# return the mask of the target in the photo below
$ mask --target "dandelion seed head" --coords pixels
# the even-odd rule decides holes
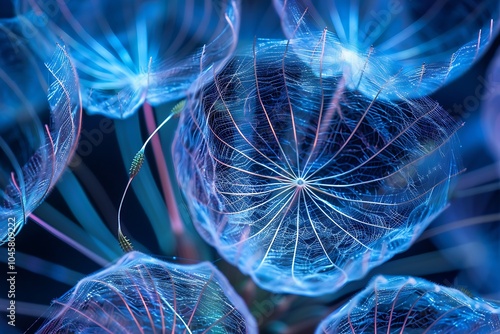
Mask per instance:
[[[255,321],[242,300],[234,291],[226,279],[214,266],[207,262],[194,265],[176,265],[159,260],[138,252],[133,251],[124,255],[119,261],[107,268],[84,278],[72,289],[61,297],[55,300],[51,308],[51,316],[37,333],[70,332],[94,333],[147,332],[204,333],[208,332],[223,333],[256,333]]]
[[[27,218],[43,201],[48,195],[73,157],[80,131],[81,117],[82,112],[78,78],[65,46],[57,45],[57,49],[52,58],[46,65],[46,70],[42,72],[35,61],[29,62],[30,66],[26,70],[31,76],[43,73],[49,78],[48,86],[43,91],[43,86],[25,77],[18,78],[19,87],[2,70],[2,79],[6,85],[0,85],[3,94],[11,95],[13,105],[17,106],[19,115],[29,116],[23,122],[20,127],[13,127],[12,133],[6,136],[3,132],[0,141],[0,150],[9,163],[2,166],[0,170],[0,220],[0,245],[14,238],[25,224]],[[46,94],[51,113],[51,125],[42,125],[36,113],[37,97],[41,91]],[[27,50],[25,45],[22,49],[12,50],[16,57],[29,59],[33,55],[20,52]],[[13,141],[15,145],[20,145],[19,152],[12,152],[11,146]],[[32,102],[28,94],[31,90],[35,91]],[[19,157],[23,155],[28,155],[24,160],[19,161]],[[18,142],[29,143],[27,148]],[[9,45],[1,45],[9,50]],[[5,142],[9,137],[10,143]],[[37,143],[32,147],[31,143]]]
[[[349,60],[354,69],[360,69],[360,64],[365,63],[375,71],[383,71],[378,85],[396,74],[400,78],[393,83],[394,87],[379,97],[389,100],[398,100],[403,92],[406,97],[419,97],[428,95],[461,75],[488,49],[500,29],[500,3],[495,0],[488,0],[479,2],[471,0],[447,1],[425,1],[417,2],[409,0],[387,2],[368,0],[353,1],[289,0],[274,0],[275,7],[280,16],[283,30],[288,38],[301,40],[317,36],[317,40],[325,28],[333,37],[328,37],[329,43],[339,44],[343,49],[356,50],[356,55],[341,51]],[[369,86],[361,84],[359,89],[370,97],[373,92]],[[308,41],[300,47],[314,47],[314,43]],[[325,58],[328,67],[335,63]],[[394,89],[399,94],[391,94]],[[362,63],[356,58],[363,58]]]
[[[422,332],[431,333],[493,333],[500,330],[500,309],[498,305],[478,298],[473,298],[454,288],[441,286],[420,278],[389,276],[378,276],[371,280],[367,287],[352,298],[349,302],[332,313],[318,326],[316,333],[386,333],[418,333]]]
[[[240,0],[153,1],[137,0],[115,1],[57,1],[52,4],[37,0],[24,0],[16,2],[16,10],[35,50],[44,58],[53,50],[54,40],[61,37],[71,49],[72,56],[81,79],[83,101],[88,112],[101,114],[114,118],[128,118],[145,102],[155,105],[183,98],[189,88],[207,68],[222,66],[233,51],[237,44],[240,17],[239,10]],[[45,24],[39,24],[42,18]]]
[[[453,134],[460,126],[436,103],[427,99],[390,103],[378,99],[377,94],[370,99],[347,86],[344,77],[323,77],[321,71],[322,53],[310,48],[297,55],[297,49],[289,47],[292,42],[258,41],[252,56],[236,58],[188,101],[176,135],[174,155],[178,180],[187,197],[195,225],[202,236],[219,250],[221,255],[247,273],[263,288],[278,292],[316,295],[337,290],[348,281],[362,277],[368,270],[407,248],[415,238],[445,206],[451,177],[458,172],[458,165],[453,148],[456,144]]]

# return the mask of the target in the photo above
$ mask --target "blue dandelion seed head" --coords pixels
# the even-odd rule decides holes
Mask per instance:
[[[390,103],[349,90],[343,77],[319,77],[303,60],[308,54],[312,62],[321,62],[312,47],[297,56],[287,42],[263,41],[257,43],[253,56],[237,57],[190,101],[181,117],[174,145],[174,156],[178,180],[185,194],[195,225],[202,236],[217,249],[222,256],[248,274],[263,288],[276,292],[316,295],[336,291],[348,281],[362,277],[369,270],[409,247],[411,243],[440,211],[446,206],[451,177],[459,172],[458,160],[453,149],[457,143],[454,133],[460,126],[436,103],[428,99],[412,100]]]
[[[479,59],[492,43],[499,30],[500,12],[500,3],[495,0],[479,1],[466,0],[454,1],[384,1],[368,0],[346,1],[284,0],[274,0],[275,7],[281,18],[284,33],[289,38],[306,38],[319,40],[324,28],[332,35],[327,38],[327,43],[336,48],[354,77],[360,77],[364,71],[384,71],[386,74],[376,79],[378,86],[387,79],[387,75],[399,77],[394,83],[394,89],[389,89],[379,97],[393,101],[400,98],[395,92],[403,92],[409,97],[419,97],[429,95],[440,87],[450,82],[469,69],[474,62]],[[361,84],[360,90],[368,94],[373,93],[369,85]]]
[[[11,53],[11,59],[1,59],[15,65],[28,64],[26,68],[9,67],[6,72],[1,69],[0,95],[9,96],[4,101],[16,110],[12,113],[7,109],[2,122],[7,120],[7,124],[15,121],[14,125],[7,126],[0,139],[0,148],[2,163],[0,167],[0,244],[13,241],[25,223],[28,216],[43,202],[55,185],[72,158],[75,150],[80,130],[82,108],[77,75],[65,47],[58,45],[50,62],[45,64],[46,68],[44,72],[31,53],[23,53],[27,50],[25,44],[5,44],[1,46]],[[37,113],[40,105],[39,96],[43,93],[50,109],[50,123],[43,126]],[[14,33],[3,26],[0,35]],[[45,76],[49,81],[41,80]]]
[[[134,0],[118,1],[60,1],[52,2],[27,0],[17,2],[17,12],[24,25],[23,29],[36,50],[42,55],[50,54],[56,38],[62,38],[71,49],[72,56],[81,79],[83,101],[87,111],[115,118],[125,118],[130,116],[146,101],[155,105],[179,99],[200,74],[201,69],[221,66],[236,46],[240,19],[239,0],[155,1]]]
[[[355,296],[346,304],[332,313],[318,326],[316,333],[387,333],[450,333],[462,334],[471,333],[484,334],[497,333],[500,329],[500,310],[499,305],[477,298],[470,297],[463,292],[453,288],[441,286],[420,278],[392,276],[378,276],[371,280],[367,287]]]
[[[234,291],[225,277],[210,263],[206,262],[194,265],[180,265],[168,263],[137,252],[127,253],[112,266],[86,277],[67,293],[54,301],[51,307],[51,316],[37,333],[63,332],[68,333],[126,333],[130,332],[151,333],[155,332],[212,333],[256,333],[256,323],[243,301]]]

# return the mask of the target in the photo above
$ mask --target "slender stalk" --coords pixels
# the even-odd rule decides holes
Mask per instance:
[[[30,214],[29,218],[44,229],[56,237],[75,249],[96,263],[103,267],[108,266],[109,262],[92,251],[56,229],[34,214]]]
[[[493,214],[485,215],[468,218],[457,221],[433,228],[428,230],[424,232],[416,242],[419,242],[424,240],[435,236],[441,234],[455,230],[465,228],[471,226],[482,224],[492,223],[500,220],[500,213],[495,213]]]
[[[172,229],[177,236],[181,236],[184,230],[176,204],[173,190],[170,181],[167,168],[159,139],[154,135],[175,115],[181,112],[185,105],[185,99],[176,105],[172,110],[171,114],[157,127],[155,122],[152,108],[150,104],[145,102],[143,107],[149,130],[151,133],[141,148],[134,157],[129,172],[129,179],[121,199],[118,211],[118,234],[119,244],[125,252],[129,252],[133,250],[132,245],[126,236],[122,233],[121,224],[121,213],[125,197],[133,180],[139,172],[145,160],[145,149],[149,142],[153,141],[153,147],[158,168],[162,182],[163,190],[167,206],[167,210],[171,220]]]
[[[161,185],[165,200],[173,232],[176,236],[183,234],[184,228],[180,214],[175,200],[175,196],[171,182],[164,154],[162,149],[160,140],[157,136],[153,136],[163,124],[163,123],[157,128],[152,106],[146,102],[143,106],[147,129],[151,134],[150,138],[153,150],[157,168],[160,178]],[[171,117],[167,117],[168,120]]]

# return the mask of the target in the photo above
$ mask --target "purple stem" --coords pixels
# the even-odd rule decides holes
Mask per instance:
[[[108,266],[109,262],[87,248],[66,235],[53,227],[37,216],[33,214],[30,214],[30,218],[37,224],[50,233],[67,244],[75,249],[96,263],[103,267]]]

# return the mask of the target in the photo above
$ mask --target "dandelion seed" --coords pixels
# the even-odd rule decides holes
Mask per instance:
[[[13,137],[2,134],[0,146],[10,164],[7,168],[2,166],[2,183],[5,184],[0,205],[0,244],[5,243],[10,235],[17,234],[26,221],[28,215],[45,199],[56,183],[73,156],[80,131],[81,115],[81,105],[78,80],[76,72],[70,60],[65,47],[58,45],[50,63],[46,64],[47,69],[50,74],[46,74],[50,79],[47,95],[51,113],[51,125],[42,127],[36,114],[39,92],[34,87],[42,91],[44,81],[36,82],[36,74],[41,75],[34,58],[24,44],[1,44],[7,51],[14,52],[10,56],[21,62],[26,61],[30,66],[23,70],[30,74],[29,81],[27,77],[11,78],[12,73],[1,72],[4,85],[1,85],[2,95],[10,96],[3,101],[17,109],[18,117],[27,116],[31,124],[25,127],[26,121],[20,130],[16,128],[16,132]],[[27,148],[21,147],[18,141],[25,142],[30,156],[25,155],[23,160],[19,161],[19,152]],[[13,46],[22,48],[17,50],[12,50]],[[32,91],[37,92],[32,96],[28,95]],[[8,227],[8,221],[15,225]],[[3,34],[9,31],[2,29]],[[30,127],[34,132],[26,130]]]
[[[172,119],[172,117],[178,115],[183,109],[185,105],[185,99],[175,105],[172,110],[170,115],[153,131],[144,143],[140,150],[136,154],[134,157],[129,170],[129,179],[126,186],[121,199],[118,212],[118,238],[120,245],[125,252],[129,252],[133,250],[133,248],[129,240],[123,235],[121,227],[121,213],[123,206],[124,200],[130,186],[133,180],[139,172],[144,162],[145,157],[144,154],[146,147],[151,140],[164,125],[168,123],[168,121]]]
[[[411,243],[445,206],[451,177],[459,172],[453,147],[457,144],[453,134],[460,126],[436,103],[427,99],[388,103],[375,97],[371,99],[347,88],[342,77],[324,77],[315,73],[302,59],[312,59],[320,70],[323,52],[307,49],[300,55],[285,42],[257,42],[252,57],[237,57],[220,73],[188,102],[180,122],[174,145],[174,154],[177,177],[187,199],[195,225],[202,236],[217,249],[222,256],[248,274],[263,288],[276,292],[316,295],[336,291],[348,281],[360,278],[369,270],[409,247]]]
[[[234,291],[224,276],[211,264],[207,262],[195,265],[177,265],[158,260],[138,252],[130,252],[125,255],[115,264],[83,279],[71,290],[61,297],[55,300],[51,308],[51,316],[37,333],[65,332],[104,333],[256,333],[255,321],[243,301]]]
[[[349,79],[353,75],[353,81],[367,71],[380,72],[380,77],[372,77],[379,86],[390,77],[400,72],[399,77],[393,84],[393,88],[381,93],[380,98],[389,100],[400,99],[399,94],[409,97],[417,97],[426,96],[464,73],[487,49],[499,31],[500,4],[497,0],[475,1],[469,0],[451,1],[447,0],[415,2],[410,0],[387,2],[368,0],[344,1],[288,0],[274,0],[275,7],[281,17],[282,26],[286,36],[303,42],[300,47],[312,47],[325,27],[329,32],[327,42],[337,53],[348,53],[352,55],[344,58],[345,62],[341,70]],[[357,88],[370,97],[376,92],[370,83],[363,80]],[[331,66],[338,67],[337,60],[325,58],[325,68]],[[362,59],[367,65],[361,70]],[[348,69],[354,69],[353,73]]]
[[[499,306],[478,298],[473,298],[456,289],[440,286],[420,278],[391,276],[378,276],[372,280],[366,288],[355,296],[345,305],[332,313],[319,325],[316,331],[317,334],[348,333],[352,334],[363,333],[459,333],[463,334],[470,333],[485,334],[494,333],[500,330],[500,310]]]
[[[91,1],[57,1],[50,3],[40,0],[23,0],[17,2],[17,12],[35,49],[44,56],[53,48],[53,39],[61,37],[69,47],[81,80],[84,105],[88,113],[97,113],[116,118],[126,118],[136,111],[144,102],[155,105],[183,98],[190,85],[207,69],[217,68],[224,64],[236,46],[239,27],[239,0],[151,1],[140,0],[112,1],[101,0]]]

